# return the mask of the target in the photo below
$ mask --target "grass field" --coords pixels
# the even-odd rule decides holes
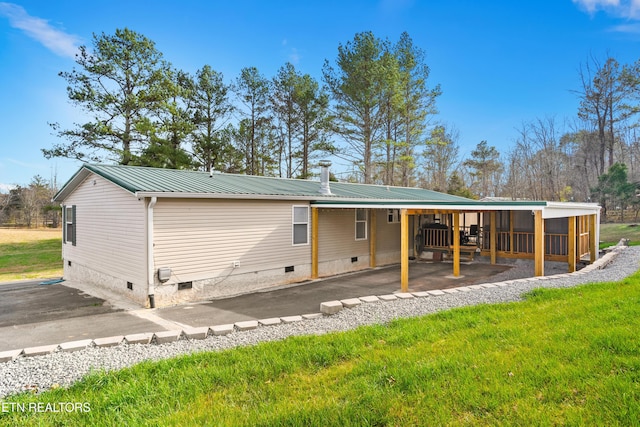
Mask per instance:
[[[0,228],[0,282],[24,279],[58,277],[62,276],[61,241],[61,229],[12,229]]]
[[[600,247],[602,248],[617,244],[622,238],[630,239],[630,244],[635,245],[640,245],[640,224],[623,224],[609,223],[600,225]]]
[[[159,362],[148,362],[114,373],[97,372],[69,389],[58,389],[38,395],[25,394],[5,399],[4,405],[55,404],[62,401],[90,405],[90,412],[40,413],[16,410],[0,413],[1,425],[41,426],[56,425],[260,426],[501,425],[637,425],[640,413],[640,273],[621,282],[590,285],[564,290],[536,290],[524,302],[461,308],[421,318],[398,320],[386,325],[371,326],[344,333],[300,337],[217,353],[202,353]]]

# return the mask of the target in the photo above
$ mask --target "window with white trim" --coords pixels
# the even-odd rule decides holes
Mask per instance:
[[[388,209],[387,217],[388,223],[400,223],[400,210],[398,209]]]
[[[367,209],[355,209],[355,240],[367,240]]]
[[[309,244],[309,206],[292,206],[292,245],[305,245]]]
[[[70,206],[64,206],[63,211],[63,239],[64,243],[71,243],[74,247],[76,244],[76,208],[75,204]]]

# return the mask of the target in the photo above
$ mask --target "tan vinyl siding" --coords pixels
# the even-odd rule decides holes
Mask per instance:
[[[348,258],[356,256],[369,256],[369,240],[355,240],[355,209],[320,209],[319,212],[318,240],[319,244],[319,262],[324,262]]]
[[[378,210],[374,211],[377,216],[377,232],[376,249],[378,253],[398,252],[399,256],[400,248],[401,235],[400,232],[400,223],[388,223],[387,218],[387,210]]]
[[[292,206],[305,204],[277,201],[215,200],[160,199],[154,209],[154,261],[156,267],[170,267],[175,275],[169,283],[190,280],[195,280],[218,276],[222,274],[239,274],[294,265],[310,264],[310,245],[292,245]],[[238,268],[232,268],[234,260],[241,262]]]
[[[85,266],[102,273],[141,285],[146,284],[145,213],[145,202],[137,200],[134,196],[110,182],[95,175],[90,175],[63,203],[68,206],[76,205],[76,247],[69,243],[63,244],[63,252],[65,260]]]

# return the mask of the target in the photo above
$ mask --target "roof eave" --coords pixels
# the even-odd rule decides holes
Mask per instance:
[[[432,202],[401,199],[391,200],[372,199],[362,198],[353,198],[342,196],[300,195],[260,194],[217,193],[172,192],[144,191],[138,191],[133,194],[138,198],[147,198],[151,197],[166,198],[182,198],[205,199],[230,199],[271,200],[295,200],[306,201],[324,206],[332,204],[338,205],[343,208],[345,204],[356,204],[360,205],[365,204],[422,204]]]
[[[223,193],[204,193],[182,192],[168,192],[146,191],[138,191],[133,194],[138,198],[146,198],[150,197],[165,198],[179,198],[202,199],[242,199],[259,200],[301,200],[310,201],[316,199],[313,197],[305,195],[298,196],[288,195],[265,195],[245,194]]]
[[[461,201],[406,201],[400,200],[378,201],[366,200],[358,201],[354,200],[334,201],[317,200],[311,204],[323,208],[344,208],[348,207],[361,208],[426,209],[438,209],[476,211],[524,210],[540,210],[547,206],[547,202],[541,201],[523,203],[523,202],[488,202],[471,201],[467,202]]]
[[[61,202],[65,200],[86,178],[92,172],[83,166],[70,178],[54,196],[52,199],[55,202]]]

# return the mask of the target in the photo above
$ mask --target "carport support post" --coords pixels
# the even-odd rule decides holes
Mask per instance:
[[[459,212],[454,212],[452,216],[453,216],[453,277],[460,277],[460,216]]]
[[[407,209],[401,209],[401,292],[408,292],[409,270],[409,236],[408,217],[408,213]]]
[[[484,238],[482,230],[483,230],[483,223],[484,219],[481,217],[481,213],[477,211],[476,216],[477,231],[476,240],[476,245],[479,249],[482,246],[484,249],[484,242],[483,240]]]
[[[591,264],[595,262],[597,258],[596,239],[596,220],[597,216],[594,214],[589,216],[589,244],[590,262]]]
[[[568,272],[571,273],[576,271],[576,216],[572,216],[568,218]]]
[[[369,253],[370,261],[370,268],[376,268],[376,243],[377,237],[376,238],[377,221],[377,210],[374,209],[370,209],[370,255]]]
[[[312,265],[312,269],[311,273],[312,279],[318,279],[318,207],[311,207],[311,247]]]
[[[534,213],[534,276],[544,276],[544,258],[545,248],[544,241],[545,243],[544,234],[544,221],[541,210],[536,210]]]
[[[491,211],[490,214],[490,252],[491,264],[496,264],[497,252],[497,240],[496,217],[496,211]]]
[[[510,211],[509,212],[509,251],[512,255],[514,252],[514,211],[512,210]]]

